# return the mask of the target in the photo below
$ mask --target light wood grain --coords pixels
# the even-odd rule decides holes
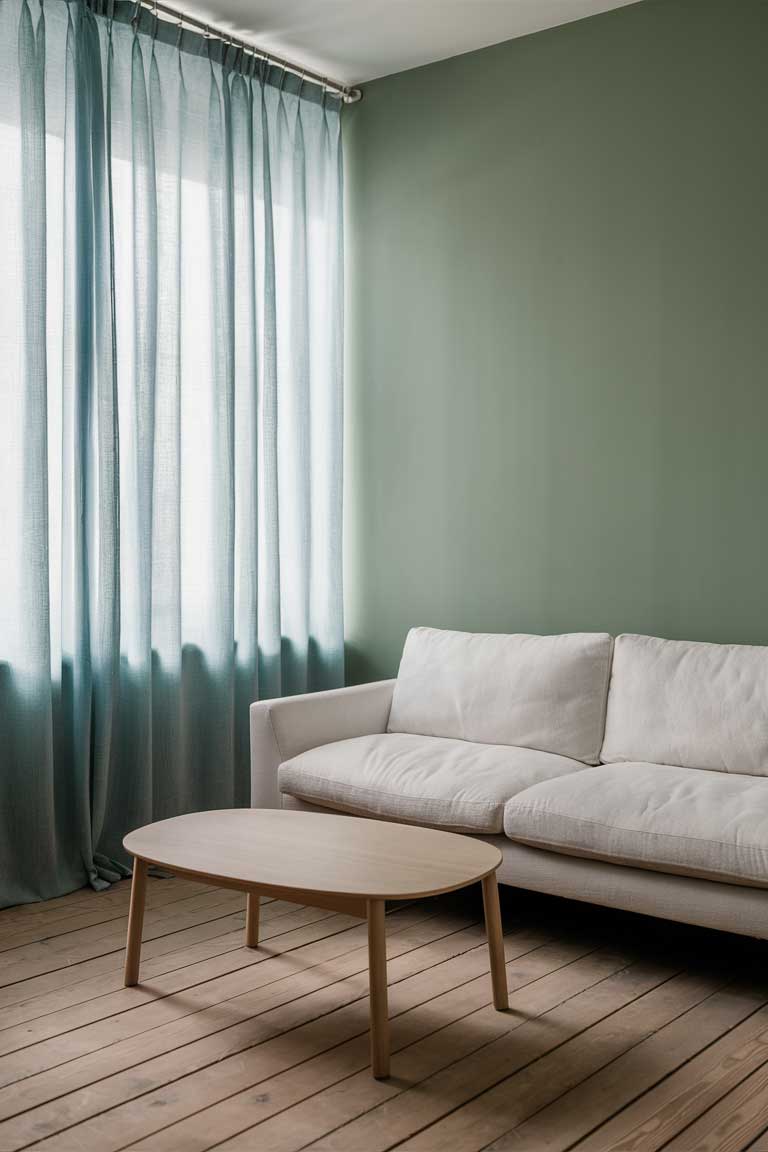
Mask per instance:
[[[120,943],[116,947],[111,943],[99,954],[67,961],[59,958],[56,967],[46,966],[44,973],[26,978],[22,975],[11,984],[0,988],[0,1012],[10,1011],[35,1015],[37,1006],[42,1005],[44,1013],[50,1000],[62,1000],[56,1007],[88,1000],[91,981],[97,981],[97,996],[101,980],[111,984],[119,971],[119,986],[123,987],[124,950],[127,918],[125,914],[119,926]],[[167,931],[148,940],[146,913],[142,949],[143,962],[151,961],[151,971],[156,974],[171,970],[178,952],[188,950],[192,963],[242,946],[243,911],[234,911],[230,894],[222,893],[227,903],[201,913],[185,915],[183,924],[166,922]],[[322,914],[317,910],[297,909],[283,902],[270,902],[277,904],[278,909],[291,909],[291,914],[316,919]],[[242,906],[242,896],[235,903]]]
[[[684,1057],[678,1061],[679,1066],[667,1075],[659,1075],[653,1085],[637,1085],[648,1089],[633,1095],[622,1110],[599,1126],[576,1145],[580,1152],[656,1152],[740,1083],[745,1077],[768,1061],[768,1008],[755,1009],[756,1003],[765,999],[765,986],[761,980],[745,989],[734,986],[700,1006],[706,1017],[703,1021],[690,1014],[680,1019],[679,1027],[684,1033]],[[750,1010],[743,1021],[722,1029],[722,1035],[716,1043],[710,1043],[709,1031],[731,1004],[746,1001]],[[650,1066],[663,1074],[670,1053],[674,1056],[675,1045],[666,1035],[664,1056]]]
[[[113,941],[118,948],[124,940],[124,917],[130,904],[128,899],[119,917],[111,916],[105,920],[50,936],[44,931],[40,932],[35,940],[24,945],[16,946],[0,954],[0,981],[6,982],[11,972],[22,964],[28,969],[33,968],[39,959],[55,962],[61,953],[71,960],[105,952],[104,944]],[[161,934],[170,920],[173,926],[188,913],[205,908],[220,908],[228,896],[219,889],[200,885],[203,890],[198,894],[184,899],[170,906],[148,907],[145,917],[145,930],[156,925]],[[229,897],[231,907],[236,905],[234,898]],[[193,917],[189,922],[194,923],[197,917]]]
[[[557,1006],[534,1022],[526,1020],[522,1027],[505,1031],[494,1041],[479,1048],[459,1063],[448,1065],[422,1085],[408,1086],[405,1092],[369,1111],[342,1130],[316,1143],[319,1148],[344,1150],[351,1152],[364,1148],[370,1152],[381,1152],[395,1144],[435,1131],[435,1147],[463,1147],[462,1140],[467,1134],[461,1117],[461,1139],[452,1144],[450,1130],[443,1128],[443,1122],[456,1108],[469,1103],[493,1086],[530,1066],[535,1067],[550,1050],[558,1050],[563,1042],[594,1026],[664,982],[670,973],[661,965],[638,963],[628,970],[619,961],[619,971],[613,970],[601,981],[590,980],[569,999],[558,998]],[[488,1144],[493,1112],[488,1118],[480,1108],[471,1118],[478,1126],[468,1137],[472,1147],[478,1147],[477,1139],[482,1135]],[[510,1093],[510,1102],[523,1107],[528,1100],[524,1091]]]
[[[336,815],[265,809],[235,809],[191,814],[151,824],[125,836],[124,845],[129,854],[181,873],[200,876],[213,883],[233,882],[244,887],[270,888],[279,896],[279,889],[374,899],[400,899],[421,898],[454,890],[479,880],[497,869],[502,857],[498,848],[468,837],[429,829]]]
[[[102,925],[98,934],[94,936],[91,929],[74,933],[64,939],[60,937],[49,944],[46,940],[3,955],[13,955],[13,962],[6,966],[0,966],[0,1003],[12,1002],[16,995],[15,991],[6,994],[6,986],[29,981],[35,977],[55,973],[50,981],[41,981],[40,986],[58,986],[80,977],[82,969],[74,967],[90,960],[99,960],[99,964],[92,966],[104,970],[108,953],[122,952],[126,938],[126,915],[119,920],[112,920],[109,925]],[[157,910],[156,917],[146,912],[143,936],[144,954],[148,954],[146,944],[189,928],[197,934],[203,921],[221,918],[242,907],[242,898],[223,891],[213,891],[181,904],[182,911],[172,907],[170,911]],[[154,954],[163,948],[163,944],[158,944]],[[201,916],[199,908],[205,906],[205,914]],[[122,955],[115,965],[122,966]]]
[[[488,940],[494,1007],[501,1012],[508,1009],[508,993],[507,989],[502,930],[497,880],[495,873],[484,878],[482,884],[484,907],[484,915]]]
[[[283,1070],[273,1068],[258,1078],[258,1097],[254,1087],[226,1097],[200,1115],[181,1120],[138,1145],[154,1152],[176,1152],[180,1148],[194,1152],[230,1137],[238,1148],[299,1148],[415,1082],[462,1057],[523,1020],[496,1013],[490,1003],[485,956],[480,948],[392,987],[392,1041],[394,1076],[387,1080],[374,1080],[368,1073],[369,1052],[364,1034],[338,1042],[340,1018],[325,1018],[324,1049],[306,1061]],[[522,931],[506,938],[510,987],[521,990],[515,1007],[535,1013],[545,999],[550,1006],[563,969],[594,948],[584,944],[542,943],[537,932]]]
[[[733,1090],[722,1097],[701,1115],[694,1119],[674,1138],[664,1146],[672,1152],[740,1152],[758,1139],[765,1129],[768,1122],[768,1062],[743,1080]]]
[[[103,906],[90,900],[57,909],[46,915],[46,904],[26,905],[4,911],[0,939],[0,953],[42,940],[50,941],[59,936],[68,935],[80,930],[123,919],[128,906],[130,885],[116,885],[116,892],[90,893],[95,900],[104,899]],[[199,882],[185,881],[177,888],[158,880],[152,889],[148,899],[148,908],[155,909],[212,892],[211,886]],[[14,920],[12,915],[28,908],[36,908],[36,912]]]
[[[138,982],[145,903],[146,884],[148,867],[144,860],[138,858],[134,860],[127,935],[124,980],[125,986],[133,986]]]
[[[259,940],[259,923],[260,897],[258,893],[251,893],[246,894],[246,911],[245,944],[247,948],[257,948]]]
[[[726,988],[713,994],[631,1047],[519,1125],[513,1133],[520,1146],[538,1147],[544,1152],[562,1152],[573,1147],[574,1141],[601,1126],[605,1117],[616,1110],[619,1116],[631,1111],[632,1102],[652,1093],[654,1089],[705,1047],[717,1043],[753,1013],[763,1000],[763,991],[759,988]],[[614,1135],[604,1146],[604,1152],[615,1152],[619,1145]],[[641,1143],[635,1146],[635,1152],[643,1152]]]
[[[60,898],[6,908],[0,912],[2,932],[3,937],[8,932],[41,925],[52,926],[63,920],[90,915],[102,920],[112,918],[116,915],[125,914],[130,898],[130,882],[121,881],[102,891],[97,891],[89,887],[80,889]],[[156,906],[164,902],[173,902],[205,889],[204,885],[175,882],[165,883],[163,878],[155,877],[149,902]],[[48,933],[44,930],[33,938],[39,939]]]
[[[243,898],[222,893],[222,916],[188,880],[147,880],[145,934],[164,932],[144,942],[141,985],[121,988],[125,936],[130,884],[117,884],[103,913],[87,893],[31,915],[12,909],[14,927],[28,918],[31,946],[44,945],[46,923],[73,923],[73,948],[50,952],[51,970],[0,990],[19,999],[0,1003],[0,1101],[0,1149],[90,1152],[208,1152],[294,1152],[308,1148],[353,1152],[402,1147],[468,1151],[481,1145],[524,1152],[747,1152],[768,1152],[768,979],[764,975],[764,945],[577,905],[543,901],[518,893],[502,894],[508,1013],[494,1011],[482,905],[473,892],[408,905],[386,915],[391,1076],[377,1081],[370,1076],[368,1014],[368,924],[347,916],[270,901],[261,908],[259,949],[245,949]],[[153,915],[165,906],[169,931]]]
[[[364,923],[348,931],[362,944],[357,956],[345,953],[334,966],[323,964],[282,981],[264,978],[252,996],[240,998],[226,1028],[221,1031],[221,1012],[211,1009],[219,1029],[212,1036],[200,1030],[199,1012],[181,1028],[152,1029],[128,1046],[116,1044],[86,1065],[87,1087],[62,1099],[64,1086],[83,1076],[83,1062],[73,1061],[56,1070],[56,1083],[46,1076],[50,1104],[19,1116],[0,1128],[0,1145],[5,1151],[23,1146],[24,1142],[78,1123],[80,1140],[108,1152],[119,1140],[138,1139],[180,1117],[191,1114],[281,1070],[294,1066],[352,1036],[360,1036],[367,1048],[367,953]],[[417,1003],[434,995],[434,968],[436,959],[448,967],[456,955],[484,948],[477,928],[455,933],[450,924],[430,921],[387,937],[391,967],[398,991]],[[31,1078],[19,1087],[28,1103]],[[116,1062],[127,1070],[105,1078]],[[348,961],[352,962],[358,978],[349,979]],[[163,1056],[148,1059],[160,1044]]]
[[[389,1075],[390,1062],[389,1039],[389,1026],[387,996],[387,959],[385,925],[385,905],[383,900],[368,900],[367,916],[369,957],[370,1033],[371,1063],[373,1076],[378,1079],[385,1078]]]
[[[258,900],[262,893],[368,918],[371,1058],[372,1076],[384,1079],[389,1073],[389,1042],[385,929],[385,900],[431,896],[482,880],[495,1007],[505,1010],[507,1003],[500,915],[495,870],[502,858],[499,849],[471,838],[428,829],[332,815],[260,809],[192,813],[152,824],[125,836],[124,845],[134,856],[134,871],[126,949],[125,986],[138,983],[147,862],[173,868],[177,873],[229,888],[243,888],[247,893],[245,946],[255,948],[258,938]]]
[[[492,1143],[497,1150],[518,1148],[518,1133],[525,1130],[527,1120],[539,1111],[650,1035],[669,1021],[696,1006],[717,987],[717,977],[694,976],[684,971],[673,979],[648,990],[629,1004],[623,1005],[608,1017],[596,1022],[584,1035],[578,1035],[533,1065],[519,1070],[510,1078],[502,1078],[494,1086],[434,1125],[434,1136],[448,1145],[455,1140],[474,1152]],[[425,1145],[417,1134],[402,1145],[411,1152]]]
[[[0,1020],[10,1026],[0,1029],[0,1083],[7,1073],[7,1062],[1,1058],[7,1054],[77,1030],[81,1041],[86,1035],[82,1030],[121,1011],[132,1010],[150,1002],[161,1008],[160,1001],[178,992],[195,997],[191,989],[200,988],[212,980],[252,966],[253,958],[242,950],[242,916],[231,919],[234,930],[201,946],[180,950],[143,964],[144,987],[140,990],[125,990],[122,971],[95,979],[49,997],[40,997],[40,1004],[50,1010],[38,1013],[34,1019],[24,1019],[31,1014],[35,1001],[18,1007],[27,1009],[20,1024],[14,1022],[22,1014],[15,1008],[0,1014]],[[263,939],[269,942],[267,956],[278,954],[282,946],[282,939],[301,940],[303,926],[324,933],[334,930],[324,923],[336,919],[322,911],[273,902],[264,909]],[[70,992],[78,994],[70,1004],[64,996]]]
[[[165,1024],[177,1029],[188,1015],[197,1014],[220,1001],[235,998],[262,984],[265,979],[276,979],[286,972],[279,959],[286,952],[300,951],[315,942],[339,935],[358,923],[350,918],[326,915],[304,927],[278,934],[255,958],[253,952],[242,948],[242,927],[239,933],[238,948],[201,963],[172,972],[151,984],[143,984],[135,989],[122,989],[120,994],[110,998],[118,1016],[101,1016],[101,1007],[94,1022],[55,1034],[51,1038],[0,1058],[0,1086],[8,1086],[9,1092],[0,1091],[0,1115],[6,1106],[15,1111],[20,1097],[16,1089],[18,1081],[25,1080],[22,1091],[39,1089],[38,1074],[50,1074],[55,1079],[55,1069],[66,1063],[67,1084],[73,1084],[82,1066],[76,1062],[82,1057],[88,1074],[94,1071],[101,1075],[112,1058],[119,1059],[118,1045],[151,1030],[155,1031],[154,1039],[161,1041],[160,1030]],[[47,1075],[41,1075],[45,1093],[50,1088],[50,1081]],[[268,977],[259,965],[269,961]],[[146,1058],[150,1049],[147,1045],[141,1050]]]

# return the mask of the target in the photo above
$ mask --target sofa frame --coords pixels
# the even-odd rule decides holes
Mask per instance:
[[[497,875],[501,884],[764,939],[768,939],[768,896],[763,888],[716,881],[568,855],[515,842],[504,835],[479,837],[500,847],[504,858]],[[337,741],[386,732],[395,683],[394,679],[350,687],[254,703],[250,710],[251,754],[251,806],[271,808],[280,807],[319,812],[339,811],[280,794],[277,775],[280,764],[315,747]]]

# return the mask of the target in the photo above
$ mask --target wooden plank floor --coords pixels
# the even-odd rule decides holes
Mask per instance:
[[[244,897],[183,879],[149,879],[141,985],[123,989],[122,970],[129,881],[98,895],[86,889],[47,903],[0,911],[0,1152],[27,1148],[90,1152],[227,1149],[248,1152],[431,1150],[509,1149],[518,1152],[738,1152],[768,1152],[768,944],[512,891],[502,891],[510,1011],[493,1011],[479,890],[389,909],[387,920],[393,1059],[391,1080],[376,1083],[368,1071],[366,927],[351,917],[271,900],[262,909],[262,945],[257,953],[243,948]]]

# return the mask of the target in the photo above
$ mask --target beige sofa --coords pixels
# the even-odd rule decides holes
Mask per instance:
[[[499,879],[508,884],[768,939],[768,648],[673,641],[643,636],[588,633],[547,636],[470,634],[417,627],[408,634],[397,679],[309,695],[256,703],[251,708],[252,805],[343,812],[426,825],[482,836],[503,848]]]

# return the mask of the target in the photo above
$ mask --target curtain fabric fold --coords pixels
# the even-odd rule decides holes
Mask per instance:
[[[343,675],[341,584],[341,368],[342,236],[339,102],[293,76],[248,60],[229,46],[158,21],[131,3],[98,12],[81,0],[4,0],[0,8],[0,411],[0,905],[54,896],[89,881],[98,887],[118,875],[122,835],[132,826],[190,810],[248,803],[248,704],[254,699],[339,685]]]

